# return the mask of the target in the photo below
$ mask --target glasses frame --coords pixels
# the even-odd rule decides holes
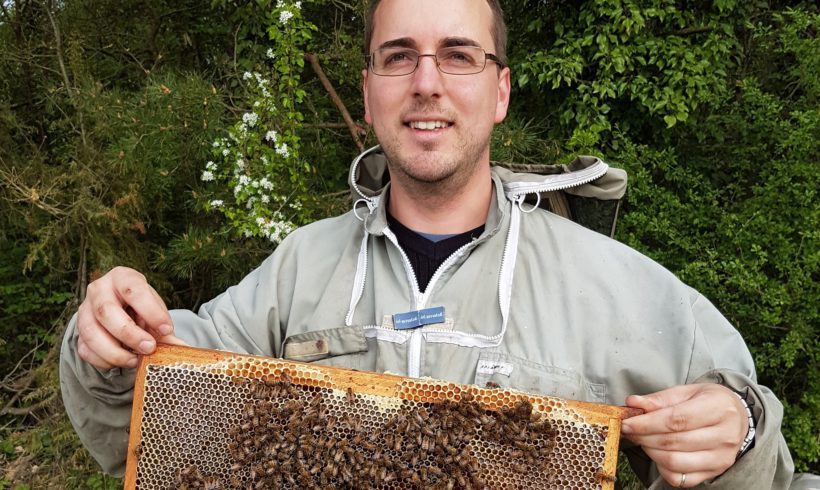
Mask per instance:
[[[502,70],[507,66],[499,57],[492,53],[488,53],[482,48],[478,46],[465,46],[472,48],[481,50],[484,54],[484,64],[480,71],[469,73],[454,73],[448,72],[442,69],[437,56],[438,51],[445,48],[440,48],[436,53],[428,54],[424,54],[412,48],[406,48],[410,51],[415,51],[418,55],[414,68],[409,73],[397,74],[381,74],[376,72],[373,68],[373,62],[375,54],[377,50],[368,55],[364,56],[366,64],[366,68],[372,73],[377,76],[390,77],[398,77],[412,75],[417,70],[422,57],[432,57],[438,70],[442,73],[450,75],[463,76],[475,75],[481,73],[486,69],[487,61],[495,62]],[[455,48],[460,46],[451,46]]]

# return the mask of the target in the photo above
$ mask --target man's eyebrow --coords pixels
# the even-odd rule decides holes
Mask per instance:
[[[442,40],[438,45],[443,48],[447,47],[470,46],[481,47],[479,43],[473,39],[462,37],[449,37]]]
[[[412,38],[407,37],[403,37],[387,41],[379,45],[378,49],[390,48],[399,47],[406,48],[417,49],[418,45]]]

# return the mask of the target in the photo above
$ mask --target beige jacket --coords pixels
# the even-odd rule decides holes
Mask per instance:
[[[183,310],[172,311],[177,335],[192,345],[269,356],[280,356],[338,366],[483,385],[491,381],[503,387],[582,400],[622,405],[627,395],[651,393],[675,385],[698,382],[720,383],[739,391],[749,387],[758,424],[755,447],[723,475],[704,487],[718,489],[788,489],[794,468],[780,429],[783,408],[771,391],[757,383],[752,359],[740,335],[710,302],[653,261],[618,242],[524,202],[528,195],[591,183],[588,189],[614,176],[601,160],[585,158],[576,173],[542,176],[517,174],[501,168],[493,168],[494,198],[483,234],[447,259],[421,294],[407,259],[387,225],[382,186],[388,186],[383,157],[373,148],[358,158],[351,169],[352,187],[358,198],[353,211],[308,225],[292,233],[260,267],[195,313]],[[64,340],[61,361],[61,379],[66,409],[83,442],[107,472],[123,473],[134,373],[118,369],[104,373],[81,361],[77,355],[75,323],[72,319]],[[432,306],[445,307],[445,322],[410,330],[396,330],[391,315]],[[639,448],[625,448],[638,475],[653,488],[666,488],[651,462]],[[310,350],[316,339],[324,339],[322,350]]]

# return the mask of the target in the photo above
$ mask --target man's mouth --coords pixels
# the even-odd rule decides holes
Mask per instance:
[[[406,123],[410,128],[420,130],[425,130],[429,131],[449,127],[453,125],[453,123],[448,121],[440,120],[430,120],[426,121],[410,121]]]

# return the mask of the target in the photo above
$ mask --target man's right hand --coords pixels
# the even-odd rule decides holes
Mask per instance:
[[[167,308],[158,294],[148,283],[141,273],[125,267],[117,267],[88,285],[86,298],[78,309],[77,321],[78,339],[77,347],[80,358],[102,370],[117,367],[134,368],[138,361],[137,354],[150,354],[155,350],[157,342],[180,345],[186,344],[174,336],[171,318]]]

